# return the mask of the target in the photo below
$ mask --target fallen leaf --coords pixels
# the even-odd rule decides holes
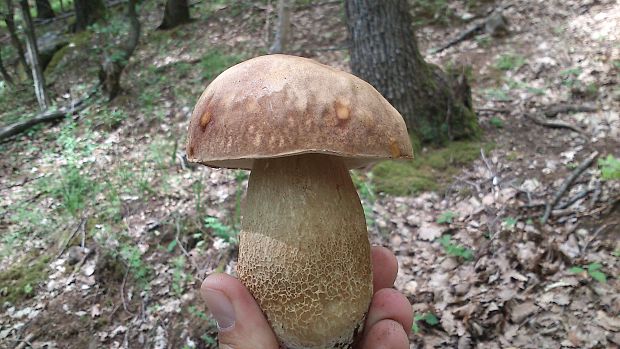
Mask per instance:
[[[538,306],[537,306],[532,302],[525,302],[512,307],[510,317],[513,323],[520,323],[528,317],[538,310]]]
[[[418,235],[419,239],[427,241],[432,241],[438,238],[442,235],[443,231],[442,227],[435,223],[429,222],[423,222],[421,226],[418,230]]]

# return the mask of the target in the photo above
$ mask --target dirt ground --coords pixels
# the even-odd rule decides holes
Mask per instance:
[[[411,348],[620,348],[620,181],[603,180],[598,160],[611,155],[620,158],[620,3],[614,0],[515,0],[508,3],[451,1],[442,14],[416,31],[424,58],[436,64],[469,66],[474,104],[490,151],[483,151],[438,191],[397,197],[374,190],[372,169],[356,172],[358,188],[367,213],[371,242],[394,250],[400,267],[395,286],[409,298],[417,318],[410,335]],[[268,45],[268,25],[273,26],[274,12],[258,3],[244,6],[199,4],[191,9],[195,22],[169,32],[154,31],[161,18],[161,8],[145,6],[140,12],[145,34],[124,76],[124,94],[110,104],[100,101],[69,121],[42,128],[1,145],[0,182],[0,292],[0,348],[30,347],[39,348],[217,348],[215,325],[196,293],[203,278],[216,270],[234,274],[236,255],[234,236],[248,173],[192,166],[183,161],[186,128],[193,103],[212,76],[201,75],[205,55],[219,52],[243,58],[262,53]],[[294,15],[294,52],[347,71],[346,30],[340,5],[330,2],[296,8]],[[87,90],[96,74],[85,62],[80,70],[69,64],[54,74],[53,92],[63,101]],[[509,31],[498,37],[482,32],[438,53],[433,52],[500,6]],[[598,156],[561,196],[544,225],[540,218],[562,185],[591,156]],[[546,116],[552,105],[591,108]],[[63,183],[73,178],[79,195],[67,194]],[[120,116],[114,123],[98,119],[98,115]],[[68,53],[68,63],[80,53]]]

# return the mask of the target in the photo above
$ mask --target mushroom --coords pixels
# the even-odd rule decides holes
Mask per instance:
[[[238,277],[255,298],[283,346],[289,348],[348,348],[361,331],[373,292],[370,247],[363,209],[348,170],[366,165],[381,159],[404,159],[413,157],[411,144],[402,116],[371,85],[352,75],[305,58],[285,55],[269,55],[251,59],[228,69],[211,82],[197,102],[190,121],[187,148],[188,160],[213,167],[251,169],[239,240]]]

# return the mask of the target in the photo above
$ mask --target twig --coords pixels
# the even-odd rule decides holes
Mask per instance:
[[[477,108],[475,109],[477,112],[486,113],[510,113],[511,111],[510,109],[504,108]]]
[[[583,105],[571,104],[562,103],[553,105],[544,110],[545,117],[552,118],[556,116],[561,113],[585,112],[596,112],[597,108],[589,106]]]
[[[443,51],[469,38],[474,36],[475,33],[483,29],[485,25],[485,20],[480,20],[472,26],[459,34],[458,36],[442,46],[431,50],[431,54],[435,54]]]
[[[20,183],[9,185],[0,189],[0,190],[4,190],[13,188],[23,186],[27,183],[41,178],[45,176],[46,175],[40,175],[42,176],[32,177],[27,177]]]
[[[557,207],[553,208],[556,209],[562,210],[567,208],[573,204],[580,199],[586,196],[595,190],[593,189],[588,189],[578,193],[563,204],[559,204]]]
[[[526,113],[524,115],[535,123],[545,127],[554,128],[560,128],[569,129],[573,131],[582,135],[584,135],[584,132],[575,126],[571,124],[561,121],[550,121],[542,120],[539,118],[533,115]]]
[[[33,345],[29,342],[36,336],[32,333],[29,333],[23,340],[19,340],[18,339],[19,343],[15,348],[16,349],[22,349],[26,347],[27,344],[30,348]]]
[[[597,236],[609,227],[612,226],[620,225],[620,222],[616,221],[617,222],[611,222],[603,225],[596,230],[590,239],[589,238],[582,250],[582,253],[584,253],[592,242],[593,241],[595,240]]]
[[[125,273],[122,281],[120,290],[123,307],[126,312],[133,316],[135,316],[135,314],[130,311],[127,306],[124,293],[124,290],[127,278],[129,271],[129,266],[126,266],[126,271]]]
[[[59,253],[57,254],[56,259],[60,258],[67,248],[72,239],[73,239],[79,230],[82,229],[83,226],[85,222],[85,218],[83,216],[78,225],[74,231],[66,241],[63,246]]]
[[[582,173],[591,165],[599,154],[598,151],[595,151],[574,170],[571,173],[569,177],[567,177],[563,183],[554,196],[552,201],[547,203],[545,211],[541,221],[543,225],[547,222],[553,208],[557,205],[559,201],[570,186],[577,178]]]
[[[191,256],[184,247],[179,238],[180,232],[180,228],[179,219],[177,215],[175,222],[176,228],[176,233],[175,240],[177,244],[192,266],[197,272],[199,270],[197,265],[196,265],[194,261],[191,257]],[[194,276],[198,281],[203,281],[201,280]]]

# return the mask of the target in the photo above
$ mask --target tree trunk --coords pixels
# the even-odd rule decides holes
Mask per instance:
[[[27,0],[20,0],[19,4],[21,8],[23,21],[24,21],[24,29],[26,36],[26,40],[28,52],[32,70],[32,75],[34,83],[35,93],[41,110],[46,110],[49,106],[50,102],[45,90],[45,83],[44,78],[39,60],[39,57],[34,27],[30,13],[30,9]]]
[[[13,85],[14,83],[12,78],[6,69],[3,62],[1,55],[1,50],[0,53],[0,72],[4,81],[9,85]]]
[[[22,65],[27,75],[30,76],[29,72],[29,67],[26,60],[25,55],[24,49],[18,36],[17,35],[16,29],[14,21],[14,9],[13,5],[12,0],[5,0],[6,7],[6,11],[4,19],[11,39],[12,44],[17,52],[19,61]]]
[[[166,2],[164,16],[163,20],[158,29],[170,29],[182,24],[190,22],[190,18],[188,2],[187,0],[167,0]]]
[[[36,4],[37,16],[38,19],[44,19],[53,18],[55,15],[49,0],[36,0]]]
[[[75,24],[74,31],[77,32],[84,30],[90,25],[94,23],[103,16],[105,10],[105,6],[102,0],[74,0],[74,6],[76,19]]]
[[[477,136],[480,131],[475,114],[472,109],[471,94],[464,74],[456,72],[444,73],[439,67],[425,62],[417,47],[407,0],[345,0],[345,6],[350,40],[351,68],[353,73],[367,81],[381,92],[403,116],[410,133],[416,135],[423,142],[440,144],[450,140]]]
[[[291,0],[278,0],[278,21],[275,38],[274,42],[270,48],[269,53],[271,54],[278,53],[282,53],[286,51],[288,45],[291,28],[290,16],[291,14]]]
[[[102,84],[104,92],[108,95],[108,99],[111,100],[115,98],[121,91],[120,82],[121,75],[131,56],[135,50],[139,42],[140,30],[141,30],[140,25],[136,11],[135,6],[137,0],[129,0],[127,4],[127,14],[130,25],[130,29],[129,36],[127,40],[127,44],[122,50],[121,57],[105,57],[104,61],[99,72],[99,79]]]

